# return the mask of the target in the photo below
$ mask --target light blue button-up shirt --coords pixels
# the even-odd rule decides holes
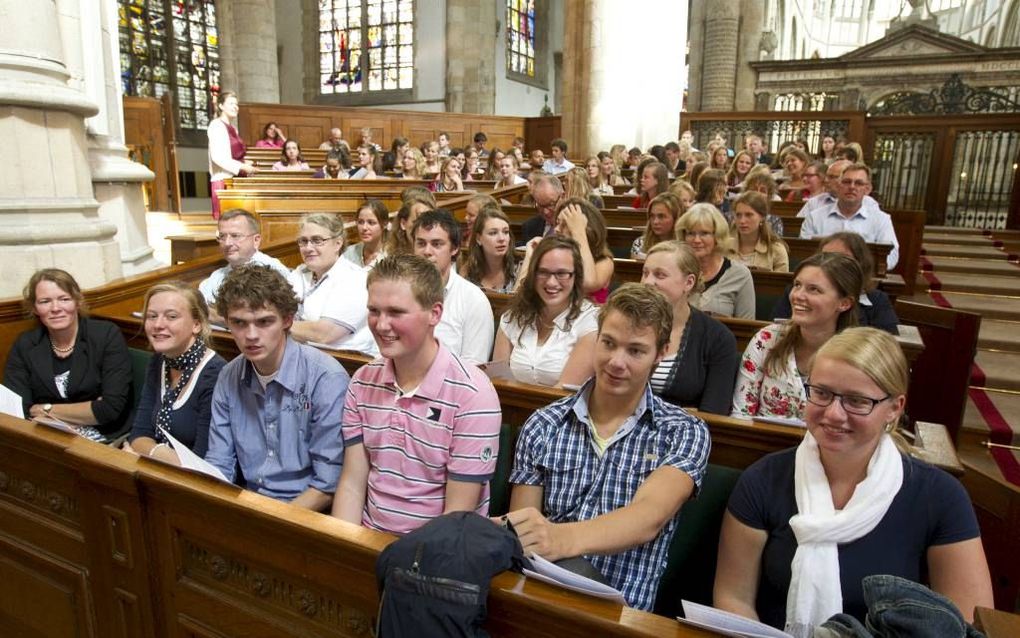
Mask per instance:
[[[273,498],[290,501],[310,487],[333,494],[340,475],[343,457],[341,430],[342,409],[349,378],[348,374],[336,360],[312,347],[300,344],[288,338],[281,366],[275,378],[263,389],[251,364],[242,356],[238,356],[222,369],[213,394],[207,461],[221,470],[230,481],[234,479],[236,463],[240,466],[247,488]]]

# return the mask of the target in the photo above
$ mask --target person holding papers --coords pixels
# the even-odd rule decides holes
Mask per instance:
[[[490,381],[479,368],[460,359],[433,335],[444,311],[444,285],[437,269],[422,257],[405,255],[383,258],[368,276],[369,324],[383,356],[357,370],[349,386],[343,412],[344,464],[332,514],[345,521],[396,534],[411,532],[440,514],[458,511],[488,512],[488,486],[497,461],[501,415],[499,400]]]
[[[226,361],[206,345],[210,332],[207,307],[200,293],[180,281],[154,285],[145,295],[143,313],[145,333],[155,354],[150,360],[131,432],[123,447],[127,451],[179,464],[179,458],[166,436],[166,432],[200,456],[206,454],[213,388]]]
[[[800,263],[794,273],[794,282],[789,295],[792,311],[790,320],[782,324],[771,324],[759,330],[748,344],[738,368],[737,381],[733,396],[732,417],[745,418],[756,416],[803,420],[806,403],[804,381],[810,373],[815,353],[830,337],[846,328],[858,326],[857,307],[863,284],[863,274],[857,262],[844,255],[833,253],[818,253]]]
[[[18,336],[8,355],[4,375],[4,385],[21,397],[25,418],[63,422],[82,435],[99,442],[107,442],[121,430],[129,415],[132,371],[127,345],[119,329],[111,322],[85,317],[85,299],[75,279],[66,271],[49,268],[34,272],[23,292],[23,303],[29,314],[35,317],[37,325]]]
[[[806,435],[798,447],[765,456],[743,472],[731,496],[722,527],[714,591],[714,607],[755,619],[801,637],[839,612],[846,613],[863,622],[867,611],[861,579],[872,574],[891,575],[926,584],[955,603],[965,620],[972,622],[975,606],[993,607],[991,580],[974,511],[964,487],[947,473],[909,455],[898,427],[906,402],[909,365],[893,336],[874,328],[851,328],[831,338],[818,351],[807,382]],[[915,619],[931,621],[932,615],[919,605]]]
[[[706,423],[653,395],[648,379],[666,351],[672,327],[672,306],[662,294],[648,286],[629,282],[612,293],[598,316],[599,331],[595,349],[595,376],[575,393],[536,411],[526,422],[518,438],[510,481],[513,485],[509,513],[503,520],[515,528],[526,554],[536,554],[553,562],[576,557],[581,569],[594,569],[636,609],[651,610],[672,538],[680,519],[680,507],[700,489],[711,447]]]
[[[223,367],[213,393],[208,450],[204,459],[232,482],[239,464],[244,484],[249,490],[314,511],[329,509],[341,468],[343,448],[340,432],[343,399],[350,377],[335,359],[312,347],[295,342],[288,334],[299,304],[284,276],[264,266],[248,265],[232,270],[221,287],[216,301],[241,354]]]

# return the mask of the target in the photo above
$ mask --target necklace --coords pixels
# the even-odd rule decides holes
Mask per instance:
[[[67,354],[74,350],[77,342],[72,342],[68,347],[64,348],[58,347],[55,343],[51,342],[51,347],[54,352],[58,354]]]

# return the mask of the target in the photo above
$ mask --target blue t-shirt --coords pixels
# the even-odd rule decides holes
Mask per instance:
[[[939,468],[903,455],[904,472],[903,484],[880,523],[864,537],[838,547],[843,611],[863,621],[867,611],[861,584],[863,577],[874,574],[892,574],[920,583],[927,582],[926,556],[928,547],[958,542],[979,537],[979,528],[969,497],[960,482]],[[791,578],[791,565],[798,544],[788,521],[797,513],[794,486],[795,448],[768,455],[751,465],[741,476],[730,498],[728,509],[739,521],[753,528],[767,531],[768,537],[762,554],[756,606],[760,621],[778,628],[784,627],[787,594]]]

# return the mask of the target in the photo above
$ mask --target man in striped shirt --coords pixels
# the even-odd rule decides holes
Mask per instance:
[[[433,331],[442,318],[444,289],[439,272],[431,262],[419,256],[403,255],[383,258],[368,275],[368,324],[383,356],[358,370],[348,387],[343,415],[344,463],[332,514],[345,521],[396,534],[408,533],[441,514],[456,511],[487,513],[489,495],[488,482],[495,471],[501,415],[498,397],[486,375],[478,367],[463,362],[436,339]]]

